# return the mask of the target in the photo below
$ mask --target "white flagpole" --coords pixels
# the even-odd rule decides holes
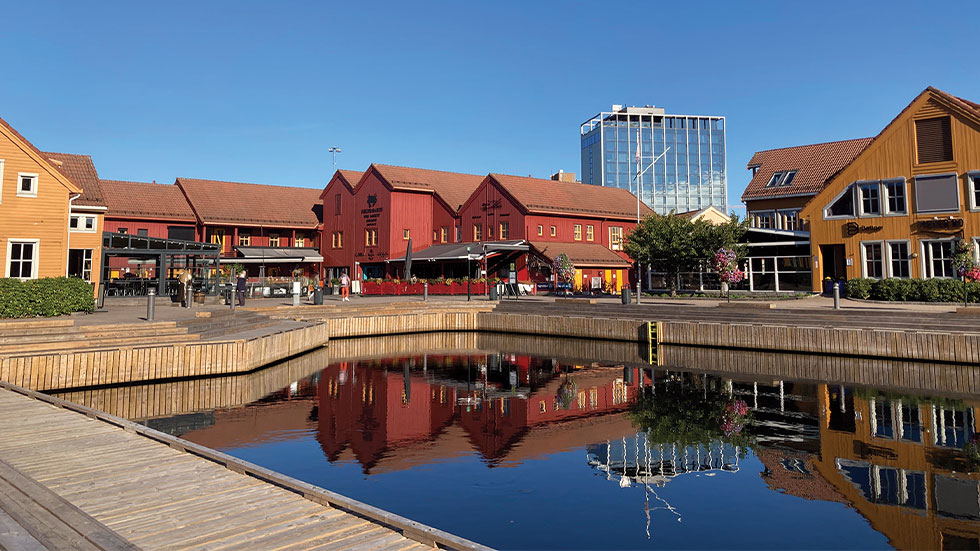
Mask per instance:
[[[636,168],[636,189],[635,187],[637,202],[637,222],[635,231],[639,230],[640,220],[640,213],[641,159],[641,151],[640,128],[638,127],[636,133],[636,150],[635,154]],[[638,306],[641,302],[641,274],[642,270],[641,261],[636,261],[636,275],[637,279],[636,286],[636,303]]]

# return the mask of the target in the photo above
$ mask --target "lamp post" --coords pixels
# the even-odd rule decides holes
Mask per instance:
[[[332,154],[333,165],[335,168],[336,164],[336,154],[338,153],[342,153],[342,150],[338,147],[332,147],[327,150]]]
[[[471,272],[470,255],[471,247],[467,245],[466,249],[467,255],[467,301],[471,301]]]
[[[635,189],[635,193],[637,201],[637,212],[636,227],[635,231],[639,229],[640,221],[640,177],[648,170],[652,167],[669,151],[670,147],[668,147],[649,164],[646,168],[641,171],[641,150],[640,129],[637,127],[636,138],[637,136],[635,156],[636,166],[636,173],[633,179],[636,185]],[[637,259],[636,264],[637,283],[636,281],[636,303],[638,306],[641,302],[641,292],[642,270],[641,262]]]

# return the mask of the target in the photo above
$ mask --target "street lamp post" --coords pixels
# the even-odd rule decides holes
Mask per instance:
[[[471,272],[470,253],[471,249],[470,246],[466,246],[467,258],[467,301],[471,301]]]
[[[637,215],[635,231],[639,229],[640,221],[640,177],[648,170],[652,167],[669,151],[670,147],[668,147],[649,164],[646,168],[641,171],[641,150],[640,129],[637,127],[636,138],[637,136],[635,156],[636,166],[636,174],[634,178],[635,186],[635,193],[637,201]],[[641,304],[641,293],[642,267],[641,263],[638,259],[636,262],[636,273],[637,277],[636,288],[636,305]]]
[[[336,154],[338,153],[342,153],[342,152],[341,148],[337,147],[332,147],[327,150],[332,154],[333,167],[334,166],[335,168],[336,164]]]

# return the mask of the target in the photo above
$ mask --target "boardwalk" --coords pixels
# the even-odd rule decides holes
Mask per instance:
[[[0,519],[0,548],[33,549],[125,549],[128,542],[142,549],[296,549],[415,550],[432,549],[405,535],[455,548],[486,549],[478,545],[231,458],[103,414],[75,406],[88,416],[0,387]],[[259,479],[257,475],[292,488],[293,492]],[[228,466],[197,456],[203,454],[228,462]],[[174,447],[192,450],[195,455]]]

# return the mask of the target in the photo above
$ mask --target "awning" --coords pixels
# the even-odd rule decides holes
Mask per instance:
[[[575,267],[606,268],[629,268],[633,265],[600,243],[566,243],[536,242],[531,244],[539,254],[551,262],[559,255],[564,253]]]
[[[323,262],[323,258],[317,249],[306,247],[257,247],[242,246],[234,248],[238,256],[231,258],[221,258],[220,263],[225,264],[232,264],[236,263],[249,264],[301,263],[314,263]]]
[[[496,253],[511,251],[529,251],[529,244],[523,240],[502,241],[446,244],[435,245],[418,252],[412,252],[412,262],[433,261],[452,261],[481,260],[485,250],[488,258]],[[387,262],[404,262],[404,255],[399,258],[387,260]],[[466,248],[470,249],[468,254]]]

